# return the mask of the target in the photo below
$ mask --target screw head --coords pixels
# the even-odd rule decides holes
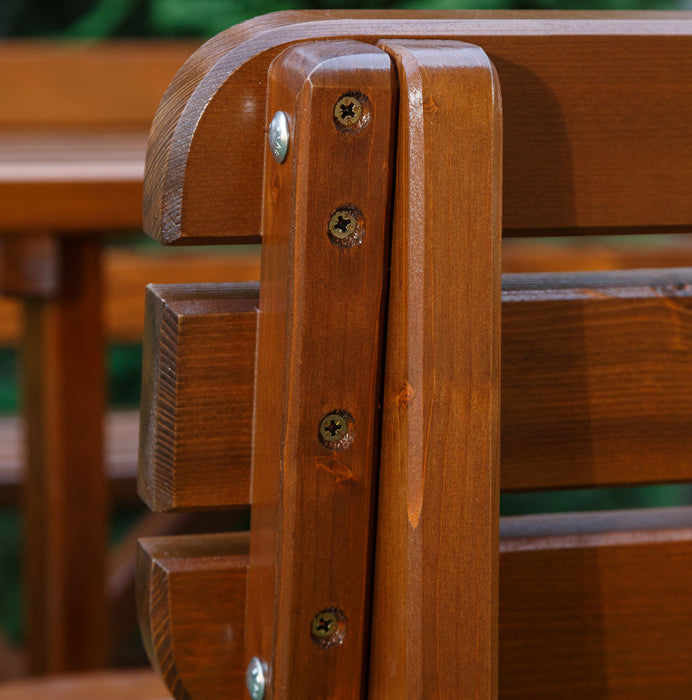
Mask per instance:
[[[246,671],[246,684],[249,695],[252,700],[263,700],[266,686],[266,665],[257,657],[253,657],[250,661]]]
[[[287,156],[289,141],[288,119],[285,113],[281,111],[277,111],[271,121],[268,130],[268,139],[271,151],[274,158],[278,163],[283,163]]]
[[[322,610],[312,619],[311,626],[311,636],[314,642],[321,648],[327,648],[342,643],[346,633],[347,621],[343,611],[333,607]]]
[[[357,208],[351,205],[344,205],[335,211],[331,216],[328,223],[328,235],[332,243],[342,248],[350,248],[362,243],[365,230],[363,214]]]
[[[334,123],[340,131],[357,132],[361,130],[369,124],[371,111],[370,107],[370,103],[366,95],[356,91],[353,91],[342,94],[336,102],[333,109],[333,113]]]
[[[338,409],[329,413],[322,418],[319,425],[318,433],[320,441],[324,447],[333,450],[339,450],[346,449],[351,443],[353,439],[353,435],[354,419],[350,413],[342,409]]]

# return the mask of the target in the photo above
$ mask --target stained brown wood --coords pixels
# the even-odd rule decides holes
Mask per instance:
[[[103,468],[102,416],[104,409],[104,353],[101,320],[101,298],[100,245],[97,238],[59,239],[61,280],[59,296],[49,300],[34,300],[26,303],[23,392],[27,422],[28,469],[26,491],[25,552],[27,634],[30,668],[32,672],[55,672],[103,666],[106,656],[105,575],[106,534],[106,485]]]
[[[137,605],[143,639],[151,661],[176,699],[203,698],[207,700],[242,697],[245,692],[243,650],[248,538],[245,533],[234,534],[160,538],[140,541],[137,566]]]
[[[159,677],[150,670],[137,669],[125,671],[104,671],[53,677],[46,679],[24,679],[0,685],[0,700],[95,700],[121,700],[125,697],[129,700],[164,700],[171,697]]]
[[[264,237],[261,276],[255,414],[253,441],[252,520],[245,651],[246,661],[256,655],[268,664],[271,682],[265,697],[328,697],[359,698],[365,690],[375,475],[379,410],[388,245],[388,216],[393,163],[396,84],[388,55],[372,46],[351,42],[328,42],[292,47],[274,63],[268,77],[268,116],[282,109],[288,116],[292,139],[288,161],[278,165],[268,149],[265,154]],[[346,94],[359,102],[363,118],[350,129],[340,127],[334,115],[339,99]],[[319,440],[321,420],[336,412],[346,432],[334,443]],[[343,240],[329,230],[330,220],[347,207],[355,230]],[[311,633],[314,618],[324,610],[333,610],[332,634],[322,641]],[[337,215],[333,230],[343,225]]]
[[[162,93],[174,74],[200,43],[192,41],[111,40],[107,42],[14,40],[5,39],[0,46],[0,80],[6,97],[0,106],[0,130],[27,131],[72,131],[125,129],[144,133],[148,129]]]
[[[687,126],[692,119],[692,21],[686,13],[649,15],[590,14],[491,14],[457,12],[370,16],[329,13],[276,15],[230,29],[200,49],[175,78],[154,121],[148,154],[148,180],[145,184],[145,230],[165,243],[256,241],[260,234],[261,166],[266,71],[271,61],[290,44],[308,40],[352,38],[374,43],[386,37],[465,40],[483,47],[497,69],[503,86],[504,155],[503,222],[506,235],[586,232],[689,231],[692,224],[692,198],[688,197],[692,163],[692,144]],[[232,114],[234,129],[224,128]]]
[[[687,404],[690,382],[687,358],[692,328],[691,270],[679,269],[666,272],[642,271],[562,275],[505,275],[502,308],[503,339],[501,484],[504,491],[692,481]],[[202,335],[188,335],[188,358],[204,355],[215,366],[227,367],[234,384],[233,395],[240,397],[221,418],[209,404],[206,414],[176,408],[181,433],[178,437],[181,453],[190,453],[198,436],[193,426],[224,419],[223,434],[234,434],[233,445],[217,458],[213,471],[203,462],[185,465],[191,489],[178,495],[191,507],[203,507],[206,502],[205,479],[221,485],[227,504],[249,504],[251,412],[249,398],[253,392],[254,360],[252,342],[256,317],[243,316],[248,327],[243,335],[234,334],[234,345],[215,346],[213,355]],[[238,323],[215,315],[213,336],[221,332],[222,323]],[[194,287],[200,297],[221,292],[201,284]],[[166,454],[151,458],[167,468],[174,464]],[[163,482],[175,483],[176,476],[160,476]],[[178,359],[178,371],[184,376],[185,369]],[[161,296],[166,297],[166,287],[159,287]],[[208,390],[215,395],[221,387]]]
[[[686,408],[692,380],[689,357],[692,346],[692,269],[673,269],[664,271],[647,270],[613,273],[505,275],[503,297],[502,480],[503,490],[559,488],[692,480],[690,417]]]
[[[106,338],[111,342],[132,343],[141,341],[144,324],[144,288],[149,283],[168,284],[221,282],[225,280],[248,281],[259,279],[259,250],[245,253],[220,254],[217,248],[212,254],[176,249],[161,250],[165,254],[139,251],[122,248],[106,248],[103,255],[104,277],[104,321]],[[17,346],[21,337],[21,304],[14,299],[2,297],[0,301],[0,346]]]
[[[242,420],[252,414],[253,352],[246,352],[254,346],[258,289],[255,283],[200,286],[191,285],[148,286],[147,291],[146,331],[143,347],[143,388],[142,392],[138,489],[143,500],[154,510],[228,506],[247,503],[237,497],[247,495],[250,479],[239,482],[228,477],[238,463],[248,464],[250,457],[251,422]],[[200,352],[199,340],[205,348]],[[200,468],[205,476],[200,479]]]
[[[501,284],[500,269],[501,103],[496,73],[481,48],[457,42],[390,42],[381,42],[397,65],[400,88],[396,189],[393,228],[376,547],[369,694],[377,698],[464,697],[493,698],[497,693],[497,524],[499,516],[499,348]],[[453,611],[454,625],[444,611]],[[450,166],[459,170],[449,179]]]
[[[562,697],[567,698],[620,698],[647,697],[688,698],[692,682],[692,667],[690,663],[692,602],[689,592],[692,585],[692,515],[689,508],[658,512],[613,513],[600,517],[590,514],[532,517],[524,525],[519,518],[506,519],[500,528],[507,531],[500,545],[500,696],[510,698]]]
[[[53,296],[57,291],[60,277],[58,245],[54,237],[44,234],[29,237],[21,236],[0,236],[0,293],[9,295],[43,297]]]
[[[133,504],[139,502],[136,491],[137,459],[139,428],[139,411],[117,411],[104,415],[105,466],[108,485],[109,502],[120,504]],[[25,426],[20,416],[5,416],[0,419],[0,505],[16,505],[20,500],[20,489],[24,482],[24,465],[26,453]]]
[[[692,518],[689,507],[601,513],[512,517],[500,520],[500,696],[525,698],[548,697],[687,697],[692,678],[687,650],[692,646],[689,591],[692,584]],[[209,668],[220,669],[240,683],[245,669],[241,650],[209,642],[219,637],[185,625],[197,614],[206,617],[211,608],[217,613],[209,630],[223,623],[239,637],[243,635],[243,611],[248,541],[243,535],[229,534],[200,537],[180,537],[146,541],[139,555],[148,561],[142,572],[160,571],[159,582],[149,593],[161,625],[157,659],[170,664],[170,657],[186,659],[187,668],[170,678],[179,679],[177,698],[186,697],[180,689],[199,682]],[[202,608],[200,601],[215,601]]]
[[[143,168],[145,138],[143,134],[115,133],[104,132],[96,134],[0,134],[0,153],[2,157],[0,168],[0,230],[14,232],[30,232],[40,229],[86,235],[95,230],[140,229]]]

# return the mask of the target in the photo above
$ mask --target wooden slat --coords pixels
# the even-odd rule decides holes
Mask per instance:
[[[692,508],[658,512],[612,513],[594,518],[593,514],[549,516],[504,519],[500,561],[500,697],[512,698],[558,697],[563,698],[689,698],[692,681],[692,628],[689,623],[692,616]]]
[[[388,55],[370,45],[346,41],[306,43],[289,49],[273,64],[268,77],[267,116],[281,109],[288,115],[292,141],[286,163],[278,164],[268,148],[265,152],[264,241],[261,276],[253,445],[251,549],[247,602],[246,663],[255,655],[267,664],[271,674],[265,698],[328,697],[362,698],[366,686],[372,556],[383,355],[391,192],[393,176],[396,84]],[[342,97],[356,89],[363,120],[351,130],[336,124],[335,107]],[[337,443],[321,442],[319,428],[324,418],[338,412],[345,432]],[[329,227],[337,212],[349,207],[354,229],[350,238],[339,239]],[[333,617],[320,638],[316,617],[327,609]]]
[[[244,641],[244,610],[246,590],[248,537],[245,533],[195,536],[141,540],[137,557],[137,605],[141,632],[151,663],[161,674],[169,690],[177,700],[193,698],[243,698],[245,693],[243,645]]]
[[[160,678],[150,670],[138,669],[134,670],[104,671],[69,675],[63,675],[40,679],[24,679],[0,685],[0,700],[96,700],[123,700],[164,700],[170,696]]]
[[[171,78],[197,46],[196,41],[111,40],[107,42],[14,40],[5,39],[0,46],[0,79],[5,97],[0,105],[0,130],[68,130],[77,131],[119,128],[146,132],[162,95]]]
[[[458,42],[395,41],[381,42],[397,66],[400,87],[396,185],[388,311],[371,648],[368,691],[372,698],[471,697],[491,699],[497,696],[497,531],[499,515],[500,330],[501,154],[502,134],[501,103],[496,72],[481,48]],[[443,611],[453,611],[454,624]],[[457,176],[448,177],[453,163]]]
[[[334,12],[325,20],[323,14],[305,14],[298,24],[294,14],[257,19],[251,27],[233,28],[205,45],[175,78],[155,120],[149,147],[145,193],[146,231],[166,243],[256,240],[259,235],[264,125],[265,79],[268,65],[287,45],[306,40],[354,38],[371,42],[388,38],[457,39],[482,46],[498,70],[503,95],[504,145],[503,224],[506,234],[577,233],[581,231],[689,231],[692,226],[692,199],[688,193],[692,174],[692,144],[688,126],[692,119],[692,21],[689,14],[617,15],[490,14],[457,12],[378,16],[362,19]],[[231,118],[234,129],[225,128]],[[239,165],[228,169],[229,160]]]
[[[141,204],[145,134],[101,132],[93,134],[0,134],[0,207],[2,214],[0,225],[2,231],[31,233],[35,229],[85,234],[98,230],[140,229],[141,223]]]
[[[691,418],[688,399],[692,377],[688,359],[692,341],[692,270],[680,269],[662,273],[647,271],[538,276],[505,275],[503,298],[502,419],[501,484],[504,491],[634,484],[692,480],[692,436],[687,428]],[[202,463],[186,463],[191,492],[176,495],[190,507],[202,507],[211,493],[199,485],[207,480],[221,486],[225,503],[249,504],[249,489],[252,379],[254,370],[254,316],[244,314],[245,332],[234,336],[235,347],[212,347],[196,333],[185,337],[187,358],[203,355],[211,365],[226,367],[236,400],[222,416],[209,405],[207,416],[180,405],[168,408],[177,411],[179,450],[190,453],[197,437],[195,426],[218,420],[220,433],[234,432],[234,450],[220,453],[213,469]],[[218,293],[205,286],[196,286],[198,297]],[[150,458],[170,468],[170,455]],[[175,476],[160,474],[156,479],[173,484]],[[215,323],[240,323],[215,316]],[[185,376],[185,365],[178,360],[178,372]],[[159,292],[165,305],[167,290],[161,286]],[[158,410],[148,405],[144,413]],[[240,362],[250,363],[242,372]]]
[[[528,275],[505,275],[503,284],[502,487],[506,491],[692,480],[692,438],[688,397],[692,386],[692,268],[663,271],[647,270],[600,274]]]
[[[692,629],[688,623],[692,616],[692,511],[688,508],[567,515],[526,516],[501,519],[500,574],[500,697],[519,698],[557,697],[574,698],[687,698],[692,684]],[[161,622],[156,659],[165,664],[184,659],[186,667],[168,677],[179,681],[176,698],[185,697],[181,688],[200,682],[209,667],[234,677],[239,698],[244,668],[242,653],[232,640],[243,638],[243,607],[248,540],[239,534],[211,536],[168,538],[144,542],[140,557],[140,592],[157,612],[156,621]],[[187,626],[195,615],[202,615],[212,631],[199,637],[202,623],[193,631]],[[213,631],[223,627],[232,631],[223,645]],[[156,629],[145,614],[145,639]],[[208,621],[209,610],[213,609],[216,615]]]
[[[170,285],[163,288],[152,285],[147,288],[147,324],[143,347],[143,379],[140,442],[139,493],[152,510],[167,510],[197,506],[210,508],[247,503],[253,392],[255,321],[257,305],[257,284],[238,284],[200,286],[191,285]],[[229,473],[245,476],[243,480],[229,479]],[[235,469],[238,464],[246,465],[243,471]]]

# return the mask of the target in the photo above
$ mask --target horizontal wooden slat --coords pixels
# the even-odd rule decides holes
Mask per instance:
[[[147,319],[143,347],[143,377],[140,442],[139,493],[153,511],[197,507],[211,508],[248,503],[251,424],[253,393],[255,332],[258,297],[257,282],[218,285],[151,285],[147,288],[146,309]]]
[[[137,605],[141,634],[151,662],[160,673],[171,693],[178,699],[201,698],[212,700],[244,697],[245,692],[243,650],[248,541],[247,533],[217,535],[186,536],[140,540],[137,558]]]
[[[503,276],[502,433],[502,463],[501,484],[502,490],[525,490],[692,480],[692,411],[688,398],[692,389],[692,268],[663,271],[646,270],[611,273]]]
[[[687,698],[692,684],[692,625],[692,508],[596,514],[534,516],[501,519],[500,572],[500,696],[510,698],[633,698]],[[140,621],[153,661],[160,665],[177,698],[185,697],[183,690],[205,681],[207,668],[220,669],[238,684],[245,669],[242,650],[248,538],[243,534],[144,540],[139,552],[138,573]],[[222,697],[214,687],[206,698]],[[225,697],[236,697],[227,687]]]
[[[504,698],[688,698],[692,687],[692,595],[692,508],[660,511],[613,514],[593,520],[593,514],[530,517],[528,523],[500,521],[505,534],[501,541],[500,570],[500,696]]]
[[[498,70],[503,99],[504,139],[503,225],[507,234],[577,233],[603,231],[679,231],[692,226],[692,198],[688,195],[692,172],[692,140],[688,134],[692,115],[692,21],[689,14],[638,15],[638,20],[619,15],[488,14],[465,12],[375,15],[359,20],[353,14],[275,14],[228,30],[203,46],[175,77],[155,119],[149,147],[145,192],[146,231],[166,243],[229,242],[259,237],[267,69],[272,60],[289,45],[300,41],[347,38],[375,43],[381,39],[455,39],[482,46]],[[225,128],[231,118],[234,129]]]
[[[166,689],[158,676],[149,669],[102,671],[40,678],[22,679],[0,685],[0,700],[96,700],[123,700],[164,700],[166,696]]]
[[[692,406],[688,400],[692,386],[692,268],[665,272],[645,271],[559,275],[505,275],[503,287],[502,419],[501,486],[507,491],[685,481],[692,481]],[[254,363],[254,314],[243,311],[230,317],[205,315],[205,323],[216,331],[211,341],[194,331],[185,334],[175,367],[168,361],[175,356],[175,333],[169,331],[159,351],[153,335],[145,352],[151,365],[155,352],[165,352],[171,389],[165,394],[155,388],[144,394],[148,452],[142,452],[143,475],[158,509],[248,504],[249,465]],[[178,286],[173,293],[181,298],[190,293],[202,314],[206,295],[216,298],[233,292],[233,286]],[[199,363],[201,358],[220,373],[205,373],[205,386],[197,392],[185,363]],[[213,461],[200,443],[202,425],[215,434]],[[155,289],[164,308],[170,293],[164,285]],[[177,431],[171,442],[171,416],[176,415]],[[235,329],[233,339],[219,324]],[[225,397],[222,410],[214,397]],[[219,342],[226,332],[227,342]]]
[[[35,130],[40,129],[84,131],[89,129],[124,128],[146,131],[168,82],[199,43],[192,41],[113,40],[106,42],[81,42],[22,40],[3,40],[0,46],[0,81],[5,99],[0,103],[0,129]]]

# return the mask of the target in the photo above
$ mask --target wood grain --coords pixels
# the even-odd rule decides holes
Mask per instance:
[[[692,480],[692,439],[688,428],[691,417],[687,409],[692,373],[688,359],[692,344],[692,269],[646,270],[612,273],[505,275],[503,296],[502,487],[505,491]]]
[[[630,698],[635,697],[687,698],[692,681],[692,634],[688,623],[692,612],[689,591],[692,586],[692,514],[687,508],[501,518],[499,638],[500,642],[500,693],[502,697]],[[181,673],[176,698],[186,697],[179,689],[197,681],[210,668],[220,669],[236,680],[240,698],[244,660],[239,648],[232,653],[222,644],[209,644],[216,637],[183,625],[199,613],[200,601],[212,601],[217,615],[210,630],[222,620],[241,639],[243,632],[243,604],[248,540],[239,534],[227,534],[202,537],[181,537],[146,541],[140,554],[142,583],[152,582],[151,568],[158,568],[170,587],[165,594],[161,585],[147,592],[156,603],[157,619],[164,621],[157,659],[171,660],[163,652],[186,659],[188,676]]]
[[[563,698],[688,698],[692,683],[692,630],[689,624],[692,614],[692,599],[689,594],[692,583],[692,511],[688,508],[643,512],[530,517],[525,525],[520,518],[504,519],[500,561],[500,696],[510,698],[558,697]]]
[[[666,272],[641,271],[562,275],[505,275],[502,312],[503,339],[501,484],[504,491],[692,481],[692,445],[689,441],[687,399],[691,380],[686,359],[692,331],[691,270],[679,269]],[[178,411],[179,421],[185,416],[202,425],[211,420],[226,421],[222,432],[234,435],[233,447],[218,456],[219,472],[210,476],[230,495],[227,503],[249,503],[251,414],[250,405],[254,361],[252,341],[256,319],[247,317],[248,332],[235,336],[238,347],[220,346],[207,358],[216,366],[225,366],[238,383],[233,392],[241,399],[221,418],[209,404],[207,414]],[[187,464],[189,482],[203,484],[209,473],[206,464]],[[203,336],[188,336],[190,357],[210,350]],[[192,453],[185,441],[197,439],[194,428],[180,423],[180,451]],[[216,335],[225,322],[220,315],[214,317]],[[202,507],[205,501],[194,502],[185,494],[189,507]],[[240,362],[251,362],[253,367],[239,373]],[[202,500],[206,494],[200,485],[194,489]],[[206,286],[198,286],[200,295],[211,293]],[[161,479],[175,484],[174,474]]]
[[[60,294],[51,300],[32,300],[26,304],[23,362],[23,394],[27,427],[28,468],[25,501],[25,553],[27,637],[31,672],[57,672],[102,667],[106,658],[105,573],[106,537],[106,485],[103,468],[104,356],[101,310],[100,244],[97,238],[59,239],[58,244],[61,271]]]
[[[692,200],[689,196],[692,156],[688,125],[692,118],[692,19],[684,13],[650,15],[588,14],[439,13],[360,15],[333,13],[275,15],[223,32],[196,53],[173,82],[156,116],[149,143],[145,189],[145,231],[166,243],[257,241],[261,228],[260,215],[265,77],[270,62],[289,45],[308,40],[350,38],[374,43],[387,37],[464,40],[482,46],[496,67],[503,90],[504,151],[503,222],[506,235],[569,234],[584,232],[689,231],[692,226]],[[224,128],[232,114],[234,129]]]
[[[245,504],[250,480],[228,479],[229,472],[241,474],[234,468],[237,463],[248,465],[250,458],[251,421],[241,420],[252,413],[253,352],[246,352],[254,347],[258,289],[255,283],[220,285],[151,285],[147,287],[146,328],[143,346],[143,385],[142,389],[138,489],[143,500],[155,511],[200,507],[209,508]]]
[[[245,697],[243,649],[244,605],[246,590],[248,538],[245,533],[236,534],[184,536],[140,540],[137,558],[137,605],[141,632],[151,663],[159,671],[172,695],[178,700],[197,698],[212,700]]]
[[[396,191],[393,226],[376,548],[369,695],[376,698],[465,697],[493,698],[497,693],[497,531],[499,515],[500,266],[501,106],[497,75],[481,48],[457,42],[381,42],[397,66],[400,88]],[[449,178],[452,166],[458,174]]]
[[[0,106],[0,131],[73,131],[125,129],[142,133],[148,129],[163,91],[178,69],[200,43],[193,41],[110,40],[105,42],[27,40],[5,39],[0,46],[0,83],[6,97]]]
[[[365,686],[375,475],[379,447],[378,432],[388,248],[388,217],[393,173],[395,80],[387,54],[371,46],[352,42],[328,42],[292,47],[273,64],[268,81],[268,116],[282,109],[288,116],[292,138],[289,159],[279,166],[269,151],[265,155],[264,240],[261,275],[253,454],[251,550],[247,605],[245,660],[257,655],[269,665],[270,686],[265,697],[361,697]],[[344,248],[328,236],[331,216],[349,206],[362,229],[360,243]],[[364,115],[370,116],[360,129],[338,129],[334,115],[335,105],[345,93],[358,92]],[[319,441],[318,430],[323,417],[342,410],[350,442],[333,449]],[[322,646],[310,635],[313,618],[324,609],[337,609],[339,632]]]

